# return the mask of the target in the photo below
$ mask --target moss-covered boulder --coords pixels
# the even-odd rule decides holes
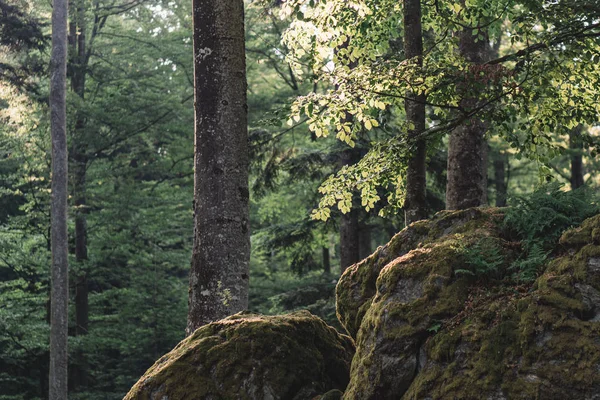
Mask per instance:
[[[265,316],[249,313],[240,313],[200,328],[155,363],[134,386],[124,400],[142,400],[249,399],[264,400],[271,399],[300,400],[309,399],[335,389],[344,390],[348,382],[350,364],[354,351],[353,340],[339,333],[307,311],[280,316]]]
[[[458,222],[458,226],[445,228],[444,232],[434,231],[432,236],[425,235],[411,250],[396,243],[397,255],[387,253],[388,263],[379,269],[372,298],[356,302],[355,316],[362,312],[357,337],[357,351],[352,364],[351,379],[343,399],[595,399],[600,397],[600,216],[586,220],[581,227],[566,232],[562,237],[554,258],[534,282],[522,285],[512,279],[510,266],[519,254],[519,243],[511,241],[502,231],[502,210],[491,209],[441,214],[429,222],[420,222],[421,226],[435,226],[435,220],[451,218]],[[496,265],[498,274],[493,277],[464,273],[471,268],[463,250],[482,241],[491,244],[502,257],[502,263]],[[338,285],[338,295],[349,297],[344,289],[358,286],[348,285],[350,271],[344,285]],[[470,214],[472,223],[463,218]],[[407,234],[402,232],[392,240]]]
[[[392,238],[389,243],[378,248],[371,256],[356,264],[346,269],[338,283],[336,290],[336,306],[338,318],[349,334],[355,339],[362,320],[376,293],[376,281],[382,269],[391,262],[420,246],[430,243],[441,237],[464,232],[472,232],[477,229],[495,229],[502,218],[502,213],[497,209],[480,209],[474,208],[460,211],[442,211],[430,220],[424,220],[413,223]]]

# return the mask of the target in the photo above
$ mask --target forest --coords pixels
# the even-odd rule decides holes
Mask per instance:
[[[0,400],[152,400],[249,399],[256,400],[597,399],[600,389],[600,1],[589,0],[0,0]]]

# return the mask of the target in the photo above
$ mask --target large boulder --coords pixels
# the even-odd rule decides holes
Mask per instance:
[[[338,317],[340,321],[350,335],[355,339],[363,317],[370,306],[372,300],[376,293],[376,283],[381,271],[386,265],[421,245],[431,243],[441,237],[464,232],[472,232],[478,228],[496,228],[497,222],[502,220],[503,214],[497,209],[472,209],[457,211],[444,211],[437,213],[433,219],[415,222],[397,234],[384,246],[380,246],[371,256],[356,264],[346,269],[339,281],[336,290],[336,305]]]
[[[344,391],[349,379],[349,369],[354,350],[353,340],[339,333],[308,312],[304,311],[280,316],[265,316],[249,313],[240,313],[198,329],[170,352],[157,361],[140,379],[126,396],[125,400],[214,400],[218,399],[295,400],[309,399],[335,389]]]
[[[356,332],[357,351],[352,363],[351,379],[343,399],[582,399],[600,399],[600,216],[589,219],[579,228],[568,231],[562,236],[556,257],[546,265],[543,273],[533,283],[521,284],[509,278],[513,272],[510,267],[521,254],[520,243],[511,241],[502,228],[502,211],[497,209],[446,212],[430,221],[419,222],[397,235],[392,242],[403,236],[407,238],[404,243],[391,243],[386,247],[397,249],[384,254],[381,247],[369,263],[378,267],[369,273],[361,270],[361,263],[346,272],[337,288],[338,296],[345,304],[338,308],[340,318],[350,333]],[[495,249],[494,274],[474,275],[465,250],[481,244]],[[457,225],[431,231],[442,220],[455,220]]]

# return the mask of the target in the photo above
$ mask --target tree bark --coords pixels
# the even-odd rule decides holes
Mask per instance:
[[[51,286],[50,366],[49,371],[49,400],[67,400],[67,369],[68,363],[67,348],[68,326],[68,258],[67,213],[68,159],[66,125],[66,74],[67,52],[67,27],[68,5],[66,0],[54,0],[52,16],[52,36],[50,98],[52,149],[51,215],[51,239],[52,261]]]
[[[250,245],[249,240],[247,118],[245,51],[244,34],[244,4],[242,0],[193,0],[194,73],[195,89],[195,162],[194,215],[194,241],[190,277],[188,324],[186,331],[188,335],[200,326],[248,308],[248,294]]]
[[[570,179],[571,189],[574,190],[583,186],[584,184],[584,173],[582,156],[583,144],[581,138],[581,134],[583,129],[583,125],[578,125],[569,133],[569,144],[571,152],[571,163],[570,167],[571,171]]]
[[[476,118],[471,118],[462,125],[454,129],[450,135],[448,147],[448,159],[446,197],[446,208],[450,210],[463,209],[485,205],[487,196],[487,168],[486,161],[487,146],[484,136],[488,128],[485,122]],[[471,29],[467,29],[460,34],[459,47],[460,54],[469,62],[473,64],[483,64],[489,57],[491,49],[487,39],[476,41]],[[462,99],[460,104],[463,109],[468,110],[475,108],[479,100],[471,94]]]
[[[426,142],[422,139],[415,139],[416,136],[425,130],[425,95],[408,91],[405,103],[405,109],[407,122],[411,127],[408,132],[409,141],[412,145],[412,153],[408,162],[407,175],[405,209],[405,225],[427,217],[426,200]],[[417,66],[422,67],[423,45],[421,18],[421,0],[404,0],[404,43],[405,55],[408,60],[415,59]]]

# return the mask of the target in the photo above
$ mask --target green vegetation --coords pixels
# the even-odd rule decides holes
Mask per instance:
[[[456,250],[464,257],[466,263],[471,269],[459,269],[455,270],[455,274],[465,274],[475,276],[482,276],[493,277],[501,273],[500,268],[504,263],[504,258],[501,253],[501,249],[494,239],[484,238],[469,247],[460,247]]]
[[[507,208],[504,224],[506,230],[521,243],[522,254],[510,267],[516,274],[519,281],[531,281],[535,279],[540,271],[540,267],[545,264],[549,255],[555,248],[562,233],[568,228],[580,225],[584,220],[600,212],[600,207],[598,195],[587,188],[582,188],[569,192],[563,191],[560,184],[555,183],[539,187],[531,195],[515,197],[510,203],[511,207]]]
[[[563,232],[569,228],[580,225],[584,220],[599,213],[598,195],[586,188],[566,192],[559,183],[553,183],[540,186],[530,194],[518,196],[509,200],[509,207],[503,209],[504,216],[502,239],[484,237],[472,244],[459,243],[456,250],[463,258],[468,268],[455,270],[455,274],[462,274],[489,279],[508,279],[512,282],[531,282],[536,279],[549,259],[550,254],[559,252],[558,241]],[[513,253],[508,257],[502,252],[503,242],[514,242],[520,248],[515,259]],[[513,275],[506,275],[506,271],[512,271]]]
[[[509,368],[499,361],[513,362],[523,355],[523,371],[534,373],[536,359],[576,353],[586,366],[566,365],[574,373],[564,374],[559,365],[543,364],[547,380],[560,382],[570,374],[582,388],[598,378],[588,367],[598,358],[597,346],[587,338],[598,333],[588,320],[595,312],[574,285],[600,285],[587,269],[590,258],[599,257],[600,226],[588,218],[600,212],[600,107],[600,8],[596,0],[511,0],[421,1],[424,50],[423,65],[405,58],[402,0],[246,0],[246,44],[250,162],[250,311],[270,316],[307,310],[358,341],[362,323],[389,338],[415,338],[414,355],[422,345],[437,364],[417,379],[410,393],[416,398],[457,396],[474,393],[508,376]],[[70,308],[69,313],[70,400],[121,400],[143,373],[184,338],[193,240],[194,145],[192,9],[190,0],[71,0],[72,29],[68,63],[69,227]],[[51,149],[48,97],[52,2],[35,0],[0,0],[0,400],[39,400],[47,398],[49,344]],[[485,147],[485,199],[479,208],[444,212],[448,175],[448,134],[476,119],[486,120]],[[403,201],[406,197],[407,165],[415,150],[404,105],[409,89],[426,95],[426,177],[426,213],[430,218],[405,226]],[[496,54],[485,64],[473,65],[457,52],[463,27],[471,27],[469,38],[486,41]],[[423,293],[438,301],[387,308],[382,301],[399,297],[389,288],[401,280],[422,283],[411,298]],[[472,356],[471,376],[458,373],[465,365],[450,362],[463,344]],[[342,384],[320,388],[324,398],[341,398]],[[538,395],[521,377],[512,391]],[[397,325],[383,328],[380,323],[387,314],[405,319]],[[311,323],[311,329],[324,330],[325,326],[304,314],[292,314]],[[482,96],[474,109],[461,104],[462,97]],[[552,324],[560,331],[547,341],[541,332]],[[341,259],[349,248],[354,254],[346,271]],[[477,305],[469,315],[462,307],[474,298]],[[84,52],[78,53],[75,39],[82,40]],[[545,344],[538,349],[527,345],[537,340]],[[488,376],[472,386],[472,376]],[[561,319],[561,315],[578,316],[583,320]],[[577,332],[582,340],[570,341]]]
[[[526,249],[538,245],[548,251],[555,245],[562,234],[568,228],[579,225],[586,219],[600,212],[600,206],[597,194],[588,188],[583,188],[572,191],[566,191],[558,182],[548,185],[540,186],[529,195],[516,197],[510,201],[510,207],[506,210],[505,227],[511,234],[515,234],[517,238],[521,240]]]
[[[307,399],[334,389],[343,389],[347,385],[354,346],[351,339],[338,333],[308,312],[299,312],[287,315],[270,317],[249,313],[239,313],[222,320],[200,328],[155,363],[125,397],[125,400],[148,400],[165,396],[174,400],[200,399],[214,397],[232,399],[287,398],[297,400]]]
[[[364,315],[356,336],[357,352],[354,359],[350,382],[344,398],[378,399],[399,396],[406,399],[435,398],[477,399],[501,395],[507,398],[585,399],[598,390],[600,354],[596,341],[600,330],[598,323],[600,308],[596,300],[600,286],[598,262],[600,258],[600,215],[586,219],[581,226],[569,229],[561,235],[557,250],[529,284],[525,285],[500,279],[473,280],[469,274],[456,274],[458,270],[464,268],[464,253],[456,251],[457,243],[471,243],[470,249],[478,248],[478,243],[503,243],[490,252],[494,257],[484,262],[489,264],[499,253],[505,261],[514,258],[519,249],[502,238],[504,234],[502,213],[507,210],[501,208],[494,219],[482,218],[482,214],[454,212],[456,226],[440,237],[427,237],[423,245],[414,247],[407,255],[397,250],[395,260],[381,270],[376,285],[376,296],[364,306],[356,303],[354,309],[341,309],[342,321],[350,320],[346,314],[363,310]],[[348,289],[364,284],[360,274],[345,274],[338,289],[338,299],[348,297]]]

